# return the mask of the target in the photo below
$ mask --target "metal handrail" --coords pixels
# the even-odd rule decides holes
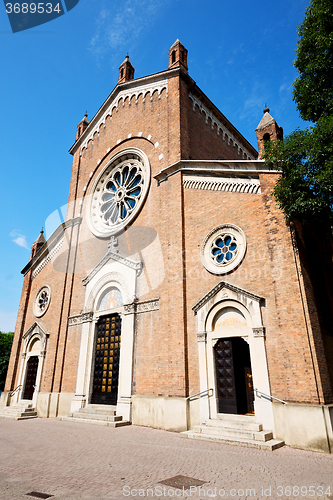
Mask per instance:
[[[273,396],[262,392],[262,391],[257,390],[259,389],[254,389],[254,390],[257,396],[257,393],[261,393],[260,394],[265,396],[271,399],[277,400],[278,401],[284,404],[288,404],[287,402]]]
[[[205,390],[193,395],[187,397],[186,400],[193,398],[197,396],[203,397],[204,396],[200,396],[203,395],[205,393],[207,393],[208,397],[210,397],[209,393],[211,390],[213,394],[213,388],[211,388],[206,390]],[[212,394],[211,395],[212,397]]]
[[[9,393],[9,396],[12,397],[22,386],[23,385],[18,385],[13,391]]]

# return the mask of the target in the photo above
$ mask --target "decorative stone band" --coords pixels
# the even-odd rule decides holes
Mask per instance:
[[[191,93],[189,93],[189,97],[192,101],[192,107],[194,112],[197,106],[200,112],[204,113],[206,117],[206,124],[210,118],[212,130],[216,126],[217,131],[217,135],[222,134],[223,139],[236,148],[241,157],[247,155],[248,159],[255,159],[246,148],[239,146],[238,142],[234,136],[216,116],[195,96]]]
[[[87,312],[79,315],[69,317],[68,320],[68,324],[69,326],[73,326],[81,324],[87,322],[91,322],[93,319],[93,312]]]
[[[159,298],[155,299],[152,299],[140,302],[136,302],[129,304],[124,305],[124,313],[127,314],[142,313],[154,311],[159,310]]]
[[[257,194],[261,193],[259,178],[232,177],[222,176],[216,178],[201,176],[184,176],[183,183],[183,187],[189,189],[198,189],[205,190],[224,191],[237,192]]]
[[[64,237],[63,236],[60,240],[40,263],[35,269],[32,274],[32,278],[35,278],[42,270],[52,259],[62,247],[64,239]]]
[[[207,333],[205,332],[197,332],[197,341],[200,342],[206,342],[207,338]]]
[[[134,96],[136,105],[141,94],[144,102],[148,93],[151,101],[153,98],[153,94],[157,91],[159,100],[163,90],[165,89],[168,94],[168,79],[153,82],[135,87],[129,88],[121,91],[116,95],[102,115],[90,130],[87,136],[83,141],[81,145],[81,151],[88,147],[88,143],[90,140],[94,141],[94,134],[99,132],[100,127],[105,126],[106,120],[108,117],[112,118],[113,113],[118,111],[120,100],[124,105],[127,98],[130,106]]]
[[[253,328],[253,333],[254,337],[265,337],[265,327],[255,327],[257,328]]]

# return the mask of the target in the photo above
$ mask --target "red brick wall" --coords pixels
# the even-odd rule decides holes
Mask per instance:
[[[325,377],[319,377],[316,346],[321,333],[317,331],[317,342],[310,340],[316,333],[307,330],[290,231],[271,196],[271,190],[276,178],[273,174],[260,174],[262,195],[254,194],[183,189],[181,173],[175,174],[159,186],[153,176],[163,169],[181,159],[240,159],[238,153],[219,136],[198,110],[193,111],[186,78],[176,75],[168,80],[168,90],[150,97],[127,100],[106,121],[80,156],[79,148],[74,155],[69,201],[84,200],[81,209],[78,202],[69,204],[68,218],[75,216],[81,211],[83,218],[81,225],[67,230],[70,243],[72,264],[66,261],[66,245],[56,258],[63,258],[62,271],[55,272],[50,262],[32,282],[30,299],[26,293],[30,286],[26,277],[20,308],[15,344],[36,320],[32,311],[33,298],[44,283],[52,288],[51,306],[43,317],[37,320],[50,334],[45,362],[41,391],[75,392],[81,326],[67,328],[67,317],[80,314],[83,308],[85,291],[82,280],[107,252],[105,240],[96,238],[90,233],[85,219],[86,209],[86,196],[95,180],[113,155],[128,147],[138,147],[148,156],[152,173],[150,189],[146,202],[133,222],[133,227],[151,227],[157,231],[161,246],[166,276],[159,287],[143,294],[138,290],[139,300],[160,297],[160,310],[137,315],[135,344],[134,391],[138,394],[183,396],[199,391],[197,343],[195,321],[192,306],[222,279],[265,298],[265,306],[262,310],[264,324],[266,328],[266,345],[272,394],[279,398],[302,402],[318,402],[318,392],[322,402],[332,396]],[[242,228],[247,238],[248,249],[243,262],[238,268],[223,278],[212,275],[203,268],[200,259],[200,245],[210,229],[224,222],[232,223]],[[15,359],[13,353],[6,387],[12,386]],[[312,370],[310,344],[315,365]]]

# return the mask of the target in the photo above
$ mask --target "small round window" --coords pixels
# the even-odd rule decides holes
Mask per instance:
[[[224,274],[237,267],[244,257],[246,248],[246,241],[245,236],[242,230],[236,226],[231,224],[224,224],[213,229],[206,237],[201,247],[201,259],[204,266],[207,270],[215,274]]]
[[[49,306],[51,298],[51,290],[49,286],[45,285],[45,286],[41,287],[37,294],[36,295],[33,306],[34,315],[37,317],[40,317],[45,314]]]

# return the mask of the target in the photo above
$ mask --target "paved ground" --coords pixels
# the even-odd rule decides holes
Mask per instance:
[[[25,495],[33,491],[53,495],[52,500],[111,500],[141,498],[233,498],[239,500],[292,498],[319,499],[333,498],[333,456],[292,449],[285,447],[272,452],[184,439],[177,434],[148,428],[132,426],[116,429],[83,423],[64,422],[54,419],[35,419],[19,422],[0,419],[0,500],[29,500],[35,498]],[[159,482],[178,475],[188,476],[206,483],[200,489],[174,489]]]

